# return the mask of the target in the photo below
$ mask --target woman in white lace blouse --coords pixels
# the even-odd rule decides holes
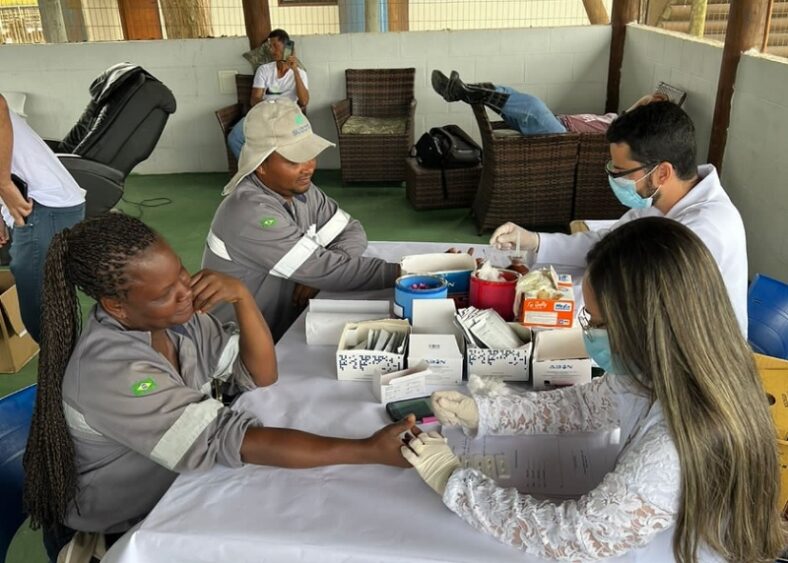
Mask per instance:
[[[779,471],[773,423],[750,350],[739,329],[717,266],[700,239],[680,223],[653,217],[632,222],[612,232],[591,251],[583,287],[586,309],[582,323],[588,352],[608,373],[586,385],[538,393],[499,392],[469,396],[452,391],[433,394],[433,410],[444,425],[460,425],[469,433],[504,435],[593,431],[620,427],[623,444],[615,466],[596,488],[576,501],[541,501],[512,489],[504,489],[478,471],[462,468],[443,437],[434,432],[419,434],[402,452],[450,509],[476,528],[526,552],[551,560],[588,561],[633,554],[616,560],[641,560],[634,554],[647,550],[650,560],[690,562],[723,560],[741,562],[773,561],[782,544],[778,510]]]

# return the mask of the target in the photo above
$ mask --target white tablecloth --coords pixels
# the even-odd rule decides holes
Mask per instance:
[[[474,530],[445,507],[440,498],[424,484],[415,471],[381,466],[337,466],[304,470],[291,470],[249,465],[237,470],[218,466],[210,470],[181,475],[143,523],[114,546],[104,563],[293,562],[421,562],[450,561],[474,563],[518,560],[528,562],[541,562]],[[336,381],[335,348],[306,346],[303,314],[277,345],[280,379],[273,387],[251,391],[240,398],[236,406],[255,413],[267,426],[294,428],[327,435],[354,438],[365,437],[388,422],[384,407],[375,401],[369,383]],[[423,243],[375,243],[368,253],[395,261],[403,254],[442,251],[448,246]],[[388,297],[392,292],[366,292],[365,297]],[[635,555],[615,561],[648,561]]]

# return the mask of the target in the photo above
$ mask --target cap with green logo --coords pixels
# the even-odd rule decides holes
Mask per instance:
[[[239,157],[238,171],[224,188],[223,195],[231,193],[241,180],[253,172],[274,150],[291,162],[302,163],[312,160],[325,149],[336,145],[314,133],[309,122],[295,102],[285,98],[278,98],[272,101],[265,100],[257,104],[247,113],[244,123],[245,142]]]

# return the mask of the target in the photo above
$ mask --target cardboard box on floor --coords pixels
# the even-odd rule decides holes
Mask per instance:
[[[764,355],[755,354],[756,365],[770,405],[770,410],[776,427],[778,438],[777,442],[780,461],[781,484],[780,491],[780,502],[783,518],[788,518],[788,361]]]
[[[0,315],[2,319],[0,330],[0,373],[14,373],[20,370],[38,351],[38,346],[27,331],[22,322],[16,285],[12,274],[8,271],[0,271]]]
[[[533,388],[538,390],[550,386],[565,386],[591,382],[591,360],[588,356],[580,329],[557,330],[543,330],[536,333],[534,343],[532,361],[532,374]]]

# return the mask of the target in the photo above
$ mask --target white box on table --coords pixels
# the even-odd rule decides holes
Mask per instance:
[[[388,300],[350,300],[310,299],[306,318],[306,341],[308,345],[338,345],[345,323],[376,319],[385,319],[389,317],[390,304]]]
[[[371,381],[379,369],[383,374],[401,370],[404,366],[405,354],[408,348],[408,337],[410,333],[410,324],[405,320],[386,319],[388,320],[372,320],[346,324],[341,336],[336,355],[337,379],[355,381]],[[353,347],[366,338],[369,331],[375,329],[384,329],[389,332],[406,334],[402,353],[370,350],[354,350]]]
[[[476,347],[471,342],[466,342],[466,363],[468,377],[473,374],[482,377],[493,377],[508,381],[528,381],[530,377],[529,363],[533,346],[533,335],[532,330],[515,322],[507,323],[524,343],[520,348],[489,349]]]
[[[454,299],[440,299],[438,300],[418,300],[413,302],[413,329],[408,359],[408,366],[426,360],[432,371],[426,382],[434,385],[455,384],[462,382],[463,366],[462,339],[453,321],[456,310]]]
[[[586,383],[591,381],[591,360],[588,356],[580,329],[542,330],[535,333],[532,362],[532,376],[534,389],[542,389],[548,386],[563,386]]]
[[[390,402],[418,397],[427,395],[426,379],[432,373],[425,361],[404,370],[385,374],[378,370],[373,379],[373,393],[379,402],[383,404]]]

